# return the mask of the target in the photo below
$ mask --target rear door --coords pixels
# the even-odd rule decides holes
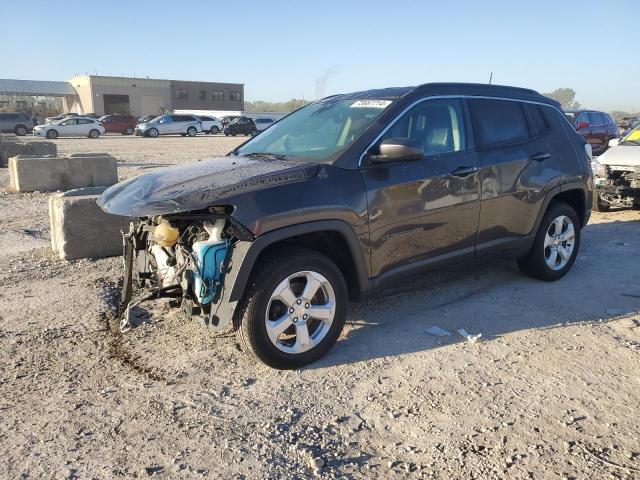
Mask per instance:
[[[89,132],[93,129],[97,129],[97,125],[92,119],[82,118],[77,119],[76,134],[84,136],[88,136]]]
[[[560,183],[560,173],[558,167],[558,155],[563,154],[563,146],[559,144],[558,136],[552,131],[544,113],[545,106],[504,99],[468,99],[468,103],[474,131],[474,137],[481,167],[481,203],[477,250],[478,256],[520,247],[532,231],[539,211],[549,190]]]
[[[391,162],[380,164],[366,163],[366,155],[361,171],[367,194],[370,232],[372,275],[388,277],[418,268],[474,257],[479,211],[479,179],[477,155],[471,148],[466,126],[466,117],[463,102],[458,99],[425,99],[395,121],[368,152],[375,154],[383,140],[396,137],[418,141],[422,145],[425,154],[422,160]]]

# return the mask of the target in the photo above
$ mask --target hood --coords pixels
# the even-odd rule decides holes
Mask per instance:
[[[266,157],[253,158],[233,156],[205,159],[196,163],[161,169],[111,186],[99,197],[97,203],[105,212],[122,216],[139,217],[185,212],[204,209],[210,206],[219,205],[228,198],[235,195],[311,178],[317,174],[318,165]]]
[[[619,146],[611,147],[603,154],[597,157],[597,161],[601,164],[606,165],[635,166],[636,167],[640,166],[640,145],[621,145]]]

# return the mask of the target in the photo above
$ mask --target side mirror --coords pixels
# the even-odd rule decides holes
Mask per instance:
[[[579,122],[577,125],[577,129],[579,130],[581,129],[588,128],[590,123],[582,121],[584,122]]]
[[[618,138],[614,138],[610,140],[609,139],[608,146],[610,147],[614,147],[619,145],[619,140]]]
[[[397,161],[407,161],[420,160],[424,157],[424,152],[422,147],[418,141],[412,139],[400,137],[393,137],[385,140],[379,145],[379,154],[370,155],[371,163],[381,163]]]

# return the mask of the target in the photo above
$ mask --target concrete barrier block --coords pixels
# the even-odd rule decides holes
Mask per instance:
[[[46,141],[33,141],[26,143],[13,140],[3,139],[0,143],[0,167],[6,167],[9,158],[20,155],[57,155],[57,147],[55,143]]]
[[[101,186],[109,186],[118,182],[116,161],[114,157],[107,155],[89,156],[62,158],[50,156],[36,155],[19,155],[9,159],[10,190],[18,192],[33,191],[45,191],[66,190],[86,187]]]
[[[98,197],[107,187],[91,187],[78,189],[52,195],[49,200],[49,211],[51,231],[52,247],[54,251],[61,259],[66,260],[85,258],[97,258],[122,255],[122,240],[121,231],[128,229],[130,218],[105,213],[96,203]]]
[[[55,143],[47,141],[32,141],[24,145],[28,147],[26,153],[32,155],[50,155],[57,156],[57,146]]]

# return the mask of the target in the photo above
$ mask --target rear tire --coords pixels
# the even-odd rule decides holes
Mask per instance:
[[[51,139],[55,139],[58,137],[58,133],[56,130],[52,129],[49,129],[46,134],[46,138]]]
[[[527,255],[518,259],[518,264],[522,272],[531,277],[546,281],[554,281],[563,277],[572,267],[578,253],[580,242],[581,226],[575,210],[569,205],[564,203],[555,203],[550,206],[544,216],[537,232],[532,249]]]
[[[269,366],[280,369],[295,369],[316,361],[325,355],[337,341],[345,322],[347,309],[347,287],[341,271],[329,258],[314,251],[295,247],[284,250],[275,251],[260,261],[256,267],[244,296],[237,309],[234,318],[237,338],[243,350]],[[284,327],[278,331],[278,324]]]
[[[17,136],[22,136],[26,135],[27,131],[27,129],[26,127],[22,125],[19,125],[15,127],[14,132]]]

